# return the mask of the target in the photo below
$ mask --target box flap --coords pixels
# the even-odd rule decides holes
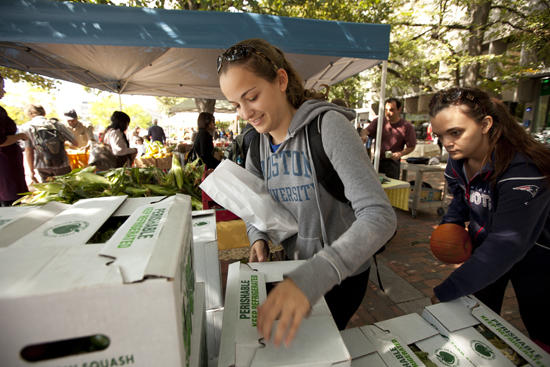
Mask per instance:
[[[194,242],[209,242],[216,241],[217,237],[216,218],[214,210],[206,210],[198,212],[200,213],[193,212],[192,218],[193,238]]]
[[[550,355],[537,345],[530,339],[520,332],[514,327],[491,310],[486,306],[482,304],[472,310],[472,315],[486,326],[496,335],[503,340],[529,363],[535,366],[550,366]]]
[[[336,363],[346,362],[350,363],[351,357],[337,329],[335,322],[331,316],[318,316],[303,320],[297,333],[295,338],[289,347],[283,347],[276,348],[272,342],[266,344],[264,348],[257,349],[250,367],[301,366],[325,366],[329,367]],[[275,322],[274,329],[277,327],[278,322]]]
[[[38,247],[62,244],[68,246],[81,245],[86,244],[89,240],[112,214],[122,203],[126,198],[126,196],[114,196],[80,200],[39,226],[33,231],[15,242],[10,246],[33,247]]]
[[[266,282],[278,282],[284,280],[283,275],[287,273],[291,272],[307,261],[305,260],[295,260],[293,261],[287,261],[265,262],[261,262],[249,263],[250,267],[265,274]]]
[[[462,297],[462,298],[447,302],[444,302],[429,306],[424,309],[424,312],[428,312],[436,319],[447,329],[451,332],[479,324],[479,321],[474,317],[473,317],[469,308],[473,305],[468,298]]]
[[[407,345],[409,345],[433,336],[440,333],[430,324],[419,315],[414,313],[375,323],[375,326],[391,334],[399,336]]]
[[[137,208],[141,206],[154,203],[167,198],[167,196],[150,196],[152,197],[147,197],[127,198],[117,210],[113,213],[112,217],[127,217],[134,213]]]
[[[359,328],[374,346],[380,356],[389,367],[400,367],[408,365],[413,366],[422,366],[422,363],[415,354],[400,337],[394,335],[381,330],[375,326],[366,326]]]
[[[464,366],[473,367],[477,365],[451,340],[438,334],[432,337],[415,343],[418,348],[424,352],[428,353],[428,358],[439,367],[445,367]]]
[[[53,246],[31,248],[19,247],[9,247],[1,250],[0,263],[0,298],[55,293],[99,285],[111,284],[122,285],[122,279],[116,268],[106,266],[110,259],[98,256],[101,245],[71,246]]]
[[[100,251],[100,255],[116,258],[112,265],[119,268],[125,283],[129,283],[143,280],[146,275],[173,277],[179,258],[173,255],[180,252],[173,249],[181,247],[185,231],[189,229],[189,225],[185,225],[186,219],[190,219],[190,198],[184,195],[177,195],[156,203],[144,205],[136,209],[133,213],[116,232]],[[174,225],[165,226],[170,215]]]
[[[376,352],[376,349],[372,343],[368,340],[363,332],[358,328],[351,328],[339,332],[349,352],[352,359],[355,359]]]
[[[266,300],[266,294],[265,279],[264,274],[243,266],[239,275],[239,286],[238,291],[239,295],[238,310],[235,338],[236,362],[236,366],[250,366],[257,349],[262,348],[263,344],[260,341],[260,337],[257,330],[257,307]]]
[[[40,206],[17,206],[13,207],[0,207],[0,231],[7,225],[12,222],[17,220],[22,217],[29,212],[40,208]]]
[[[57,202],[50,202],[42,206],[26,206],[3,208],[0,211],[0,248],[8,246],[33,231],[39,226],[64,210],[70,207],[70,205]]]

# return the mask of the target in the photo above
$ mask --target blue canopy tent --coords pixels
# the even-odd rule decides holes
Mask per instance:
[[[170,10],[39,0],[1,0],[0,5],[0,65],[120,94],[130,94],[225,99],[219,87],[216,66],[216,57],[233,44],[248,38],[262,38],[282,49],[304,80],[306,88],[320,89],[321,84],[331,85],[383,62],[382,101],[384,97],[386,62],[389,52],[390,25],[353,23],[292,18],[246,13]]]

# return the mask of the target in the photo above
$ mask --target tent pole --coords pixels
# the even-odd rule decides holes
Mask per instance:
[[[380,158],[381,139],[383,127],[383,123],[385,104],[385,92],[387,73],[387,60],[384,60],[382,64],[381,89],[380,87],[380,100],[378,112],[378,119],[376,136],[375,143],[375,148],[374,167],[376,172],[378,172],[380,162]]]
[[[122,105],[121,98],[121,94],[119,94],[119,110],[122,111]]]

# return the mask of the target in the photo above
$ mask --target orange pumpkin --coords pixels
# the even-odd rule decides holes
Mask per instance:
[[[472,245],[469,234],[462,226],[451,223],[447,223],[438,226],[432,233],[430,240],[431,251],[437,259],[443,262],[453,264],[459,264],[464,262],[471,256],[472,250]]]

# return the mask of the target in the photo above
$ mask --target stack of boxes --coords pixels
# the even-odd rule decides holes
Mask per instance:
[[[200,345],[193,339],[200,339],[201,322],[204,318],[204,295],[195,283],[193,264],[190,196],[178,195],[160,201],[156,200],[137,207],[106,243],[93,243],[94,234],[113,218],[115,212],[124,213],[125,196],[81,200],[45,220],[33,230],[24,232],[22,236],[0,249],[0,330],[0,352],[3,366],[91,366],[95,365],[188,366],[200,362]],[[12,227],[26,220],[25,216],[10,223]],[[28,215],[46,211],[44,207],[30,211]]]
[[[477,367],[550,366],[550,355],[473,297],[464,297],[455,301],[442,303],[426,307],[421,316],[417,314],[410,314],[359,328],[348,329],[340,332],[352,357],[352,367],[366,366],[381,367],[422,366],[426,365],[421,359],[439,367],[453,367],[464,366]],[[497,348],[493,343],[505,348]]]

